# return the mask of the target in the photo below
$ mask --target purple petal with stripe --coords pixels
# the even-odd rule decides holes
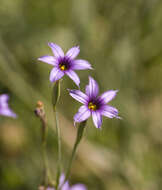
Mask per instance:
[[[86,185],[80,184],[75,184],[77,185],[73,185],[70,189],[71,190],[86,190],[88,189],[84,186]]]
[[[84,104],[86,104],[88,100],[88,96],[79,90],[69,90],[69,94],[75,99],[80,102]]]
[[[64,53],[62,49],[59,45],[52,43],[48,43],[49,47],[52,49],[53,53],[54,54],[56,58],[63,57],[64,57]]]
[[[79,87],[80,81],[80,80],[77,74],[72,70],[68,70],[64,72],[66,73],[64,74],[66,74],[73,80],[75,84]]]
[[[118,115],[118,110],[115,108],[111,106],[106,105],[102,107],[100,111],[102,115],[103,115],[110,118],[115,118],[113,117],[120,119],[121,119]]]
[[[55,66],[56,66],[58,61],[57,60],[54,56],[43,56],[39,58],[38,59],[38,60],[52,65]]]
[[[98,95],[99,91],[99,88],[97,82],[91,77],[89,77],[89,83],[86,87],[86,93],[90,98],[94,98]]]
[[[101,99],[103,101],[105,102],[103,103],[108,103],[109,102],[113,99],[114,99],[118,91],[119,90],[110,90],[105,92],[98,98]]]
[[[76,47],[73,47],[67,51],[66,56],[67,57],[71,59],[71,60],[75,59],[78,55],[80,51],[79,46],[74,46]]]
[[[101,112],[95,111],[92,112],[92,117],[94,124],[96,127],[96,128],[100,128],[102,124],[102,117],[100,113]]]
[[[91,65],[88,61],[79,59],[77,60],[72,61],[71,69],[72,68],[74,70],[81,70],[92,69]]]
[[[50,81],[53,82],[57,81],[58,80],[64,76],[64,72],[55,67],[51,70],[50,77]]]
[[[89,109],[84,105],[82,106],[81,106],[76,114],[75,113],[74,120],[76,122],[81,122],[86,120],[90,117],[91,113]]]

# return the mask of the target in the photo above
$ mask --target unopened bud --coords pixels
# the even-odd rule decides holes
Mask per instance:
[[[43,106],[43,102],[39,101],[37,103],[37,108],[42,108]]]
[[[36,107],[36,109],[34,111],[36,115],[37,116],[41,118],[43,118],[45,115],[44,107],[42,102],[40,101],[38,101]]]

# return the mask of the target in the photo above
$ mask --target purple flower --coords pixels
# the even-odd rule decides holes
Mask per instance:
[[[87,120],[92,114],[92,117],[94,124],[97,128],[100,128],[102,123],[102,116],[105,116],[110,118],[114,118],[114,117],[119,119],[120,118],[118,115],[118,110],[115,108],[111,106],[107,105],[107,103],[113,99],[116,96],[117,90],[110,90],[105,92],[100,96],[98,96],[99,90],[99,88],[97,82],[91,77],[89,77],[89,84],[86,86],[85,93],[84,93],[79,90],[69,90],[70,95],[75,99],[83,104],[85,104],[79,108],[78,113],[75,114],[74,118],[74,122],[81,122]]]
[[[61,190],[87,190],[85,186],[82,184],[77,184],[70,187],[70,186],[69,184],[67,180],[64,184],[65,175],[64,177],[64,174],[62,174],[60,178],[59,185],[60,188],[61,186]],[[47,190],[55,190],[55,188],[49,187],[48,186]]]
[[[54,82],[60,79],[65,75],[67,75],[75,82],[78,87],[80,83],[80,80],[78,76],[74,71],[75,70],[81,70],[92,69],[92,68],[89,62],[85,60],[79,59],[75,59],[79,53],[80,51],[79,46],[73,47],[67,51],[66,55],[64,55],[64,53],[60,46],[59,46],[56,44],[52,43],[48,43],[53,52],[54,56],[44,56],[37,59],[40,61],[41,61],[45,62],[54,66],[55,67],[51,70],[50,77],[50,81],[53,82]]]
[[[0,96],[0,115],[2,115],[10,117],[14,117],[15,119],[16,115],[8,106],[8,104],[9,96],[7,94],[3,94],[1,95]]]

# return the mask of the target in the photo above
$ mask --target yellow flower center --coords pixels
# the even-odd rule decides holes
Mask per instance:
[[[97,107],[94,103],[90,102],[89,101],[88,107],[90,110],[94,111],[98,108]]]
[[[59,68],[63,71],[67,69],[66,67],[67,66],[61,63],[59,66]]]

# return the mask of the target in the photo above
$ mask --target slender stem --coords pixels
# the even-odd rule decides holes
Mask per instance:
[[[46,141],[47,131],[48,129],[46,123],[45,117],[42,117],[41,122],[42,120],[42,146],[43,162],[43,169],[44,167],[43,171],[44,169],[43,174],[43,182],[44,186],[47,186],[50,181],[51,184],[51,178],[48,164],[47,153],[46,146],[47,142]]]
[[[42,141],[42,147],[43,161],[43,169],[44,167],[43,172],[43,185],[46,186],[47,184],[47,179],[48,181],[47,176],[47,163],[46,150],[46,142],[44,141]]]
[[[47,135],[48,129],[46,121],[46,117],[43,103],[40,101],[38,101],[37,104],[36,109],[34,111],[37,117],[39,117],[40,120],[42,125],[41,128],[41,133],[42,137],[41,141],[42,145],[42,151],[43,167],[43,178],[42,183],[45,189],[46,186],[47,187],[48,184],[53,184],[53,182],[52,182],[49,168],[48,164],[47,153],[46,147],[47,141]]]
[[[56,127],[57,138],[58,144],[57,142],[58,146],[58,162],[57,169],[56,184],[56,190],[58,189],[59,184],[59,180],[61,172],[61,141],[60,130],[59,125],[58,116],[56,108],[56,106],[59,100],[60,96],[60,80],[59,80],[55,82],[53,86],[52,97],[52,102],[54,114],[55,115]]]
[[[76,141],[73,148],[71,156],[69,162],[66,173],[65,181],[68,179],[70,172],[73,160],[74,160],[75,155],[77,148],[78,144],[80,143]]]
[[[68,179],[72,165],[73,159],[74,161],[76,151],[79,144],[82,138],[84,129],[86,124],[86,121],[83,121],[83,122],[79,124],[77,132],[77,135],[74,146],[73,147],[72,153],[70,158],[69,163],[67,168],[64,182]]]
[[[61,138],[59,124],[58,118],[58,114],[56,110],[56,108],[55,106],[54,112],[56,123],[56,130],[58,142],[58,161],[57,170],[56,185],[56,190],[57,190],[59,184],[59,180],[61,172],[61,156],[62,158],[61,153]]]

